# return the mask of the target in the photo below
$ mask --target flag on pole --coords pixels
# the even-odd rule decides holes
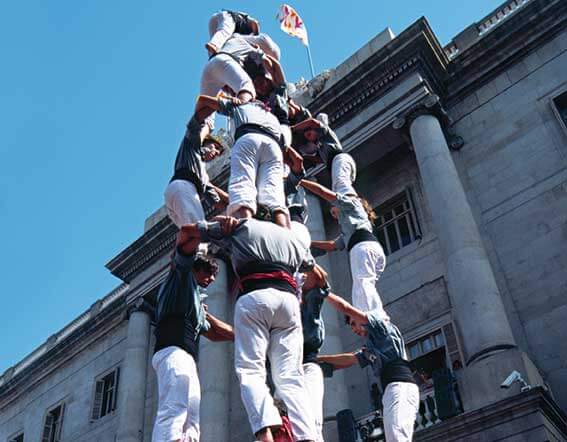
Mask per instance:
[[[303,21],[294,8],[286,4],[282,4],[277,16],[282,31],[292,36],[300,39],[305,46],[309,46],[307,30]]]

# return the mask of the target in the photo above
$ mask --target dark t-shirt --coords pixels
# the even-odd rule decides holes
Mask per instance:
[[[202,147],[200,141],[200,132],[202,125],[193,116],[188,123],[186,132],[182,140],[175,160],[174,169],[174,174],[171,181],[178,179],[189,181],[194,184],[201,199],[205,199],[211,205],[219,202],[220,198],[214,188],[210,185],[209,178],[205,165],[202,159]]]
[[[405,345],[401,334],[397,327],[388,319],[380,317],[381,312],[377,310],[367,311],[368,323],[366,326],[368,333],[366,347],[355,354],[361,367],[371,366],[374,372],[375,376],[380,378],[384,389],[388,383],[399,381],[415,383],[409,363],[406,359]]]
[[[325,299],[328,294],[328,290],[317,288],[313,288],[304,295],[301,307],[301,314],[304,342],[303,359],[303,363],[316,362],[316,358],[323,343],[325,335],[324,324],[321,314],[322,305]]]
[[[156,342],[154,352],[170,346],[176,346],[188,352],[197,360],[198,354],[199,337],[201,333],[206,332],[210,327],[207,321],[201,298],[200,289],[193,275],[192,271],[194,260],[194,255],[183,255],[178,249],[175,253],[171,270],[160,288],[157,299],[156,320],[157,325],[155,330]]]

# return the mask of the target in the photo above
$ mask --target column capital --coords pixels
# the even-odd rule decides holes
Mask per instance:
[[[463,138],[455,134],[451,126],[453,122],[444,108],[438,95],[434,94],[428,94],[428,95],[397,116],[392,125],[394,129],[403,131],[405,137],[411,142],[411,138],[409,134],[409,129],[411,125],[419,116],[426,115],[432,115],[438,119],[445,135],[448,145],[451,150],[459,150],[464,144]]]
[[[152,318],[155,310],[153,306],[146,300],[142,297],[138,297],[133,303],[129,305],[124,315],[124,319],[130,319],[131,314],[136,312],[140,312],[148,314]]]

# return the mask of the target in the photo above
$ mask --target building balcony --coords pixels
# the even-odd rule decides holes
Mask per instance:
[[[415,423],[415,433],[443,422],[439,416],[437,404],[435,398],[435,392],[433,387],[420,392],[420,400],[419,411]],[[382,412],[378,410],[356,419],[356,426],[358,434],[357,442],[377,441],[384,440],[384,434],[382,426]]]
[[[521,440],[554,441],[567,440],[567,417],[558,406],[546,388],[538,386],[480,409],[462,412],[447,419],[440,418],[434,391],[422,393],[419,412],[416,420],[414,440],[422,442],[445,441],[445,442],[458,441]],[[351,440],[358,442],[375,441],[384,441],[381,411],[376,411],[355,420],[356,438]]]

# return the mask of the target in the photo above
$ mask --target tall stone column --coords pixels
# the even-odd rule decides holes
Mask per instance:
[[[119,382],[118,405],[119,419],[116,442],[140,442],[143,437],[143,433],[145,409],[145,402],[147,379],[148,359],[150,332],[150,311],[146,306],[145,301],[140,297],[129,313],[126,344],[123,366]]]
[[[335,416],[338,411],[349,407],[349,401],[347,387],[343,370],[337,370],[333,375],[333,377],[325,380],[324,413],[325,417]],[[342,322],[340,317],[336,310],[324,305],[325,340],[323,348],[326,354],[341,353],[345,351],[340,338],[340,329]],[[307,226],[313,240],[326,240],[326,235],[322,211],[319,199],[307,192],[308,214]],[[330,267],[329,257],[326,255],[316,259],[320,265],[322,265],[332,278],[331,265]]]
[[[534,368],[518,350],[504,307],[496,280],[471,209],[450,152],[438,115],[444,116],[437,96],[429,96],[403,120],[395,122],[395,127],[408,126],[423,185],[446,266],[447,284],[453,307],[453,313],[462,336],[466,363],[464,400],[466,409],[477,408],[501,398],[504,394],[499,385],[512,369],[518,369],[529,377]]]
[[[202,336],[200,344],[200,352],[198,365],[202,396],[200,411],[200,418],[201,432],[203,440],[226,442],[231,440],[229,432],[230,392],[230,372],[232,365],[230,347],[234,344],[226,342],[213,342]],[[226,263],[218,258],[219,272],[215,280],[206,290],[207,297],[204,301],[212,315],[232,324],[232,319],[228,319],[229,305],[229,292]]]

